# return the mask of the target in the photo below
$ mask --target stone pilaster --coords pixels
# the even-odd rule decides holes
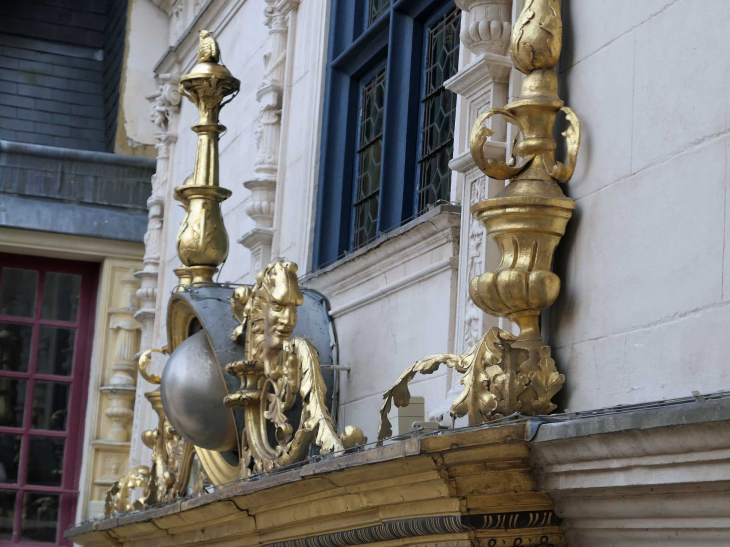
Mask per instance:
[[[479,114],[491,108],[500,108],[509,102],[509,87],[512,65],[508,50],[512,26],[512,0],[455,0],[462,13],[460,70],[444,85],[459,96],[457,110],[466,111],[466,116],[457,114],[457,124],[455,128],[455,153],[449,167],[459,174],[459,200],[462,204],[460,239],[459,275],[454,350],[458,354],[463,354],[492,327],[500,325],[499,320],[485,315],[469,298],[468,280],[484,271],[486,266],[498,260],[498,251],[488,239],[485,230],[471,214],[470,205],[489,197],[504,187],[504,182],[491,180],[484,176],[473,161],[469,148],[469,135],[473,124]],[[488,148],[495,158],[503,161],[509,148],[507,127],[503,120],[492,121],[494,134]],[[453,374],[444,404],[432,410],[427,418],[435,421],[448,414],[450,402],[457,396],[461,389],[458,376]]]
[[[252,256],[251,267],[252,276],[271,260],[271,250],[274,233],[274,219],[276,188],[279,169],[279,156],[281,136],[281,115],[286,74],[286,57],[290,12],[299,5],[299,0],[266,0],[265,15],[265,23],[269,29],[270,39],[270,49],[264,55],[264,77],[257,90],[257,101],[261,104],[257,127],[255,131],[257,151],[254,168],[254,176],[242,184],[251,192],[244,207],[246,212],[256,223],[255,227],[240,238],[238,242],[250,250]]]
[[[142,284],[136,293],[140,304],[134,317],[143,325],[141,346],[144,350],[152,347],[160,257],[160,249],[164,218],[165,193],[167,189],[170,165],[169,160],[177,139],[177,127],[181,98],[178,92],[179,75],[163,74],[157,76],[159,85],[157,91],[146,98],[151,102],[150,111],[151,120],[157,127],[157,169],[152,178],[152,193],[147,203],[149,211],[148,229],[144,239],[145,243],[144,268],[135,274]]]
[[[168,190],[171,167],[170,159],[173,155],[178,136],[177,130],[181,99],[178,89],[179,74],[160,74],[156,77],[158,84],[157,90],[146,98],[150,101],[149,117],[157,128],[156,136],[157,162],[156,172],[152,179],[152,193],[147,202],[149,213],[148,228],[144,239],[145,245],[144,268],[134,274],[141,282],[136,294],[139,304],[134,318],[142,325],[140,349],[145,350],[154,347],[154,334],[157,304],[157,291],[160,266],[164,221],[165,197]],[[138,440],[141,432],[140,418],[134,422],[132,438],[134,448],[139,444]],[[147,404],[142,391],[136,397],[135,410],[147,409]],[[130,455],[131,463],[136,466],[138,457],[137,450],[133,449]]]
[[[135,291],[139,282],[134,278],[127,278],[121,281],[122,289],[122,299],[128,304],[111,312],[109,328],[110,332],[110,338],[113,342],[115,347],[112,368],[112,374],[107,383],[100,390],[105,393],[108,404],[103,412],[111,423],[108,429],[104,432],[103,439],[115,442],[128,442],[130,438],[128,427],[132,420],[134,415],[133,409],[136,389],[136,370],[135,357],[139,349],[141,325],[134,318],[137,301]]]
[[[468,144],[468,136],[475,119],[482,112],[490,108],[500,108],[509,101],[508,87],[512,63],[507,54],[511,32],[512,0],[456,0],[457,5],[463,10],[461,38],[463,46],[467,47],[469,61],[462,64],[458,73],[446,83],[447,88],[461,96],[461,108],[467,111],[466,122],[458,128],[460,142],[450,167],[463,177],[461,201],[463,205],[461,239],[461,248],[467,251],[461,253],[460,268],[458,315],[455,349],[457,353],[465,351],[478,340],[489,327],[498,325],[486,324],[487,319],[468,296],[468,283],[470,278],[484,271],[489,251],[485,231],[471,215],[470,210],[471,205],[488,197],[505,185],[500,181],[490,181],[479,171],[471,157]],[[501,119],[494,123],[491,151],[496,159],[504,160],[508,148],[506,125]]]

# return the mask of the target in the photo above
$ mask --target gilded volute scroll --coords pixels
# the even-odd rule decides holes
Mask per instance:
[[[431,374],[443,363],[464,374],[461,381],[465,388],[450,408],[453,417],[467,416],[472,425],[515,413],[529,415],[548,414],[557,407],[551,400],[566,381],[558,371],[548,346],[543,346],[539,320],[541,311],[552,305],[560,292],[560,279],[552,270],[553,255],[575,207],[574,201],[563,194],[559,184],[568,182],[573,175],[580,143],[580,123],[577,115],[560,100],[555,66],[560,56],[562,41],[562,24],[558,0],[527,0],[513,30],[510,48],[514,66],[525,75],[520,98],[501,109],[488,110],[477,117],[470,136],[470,151],[479,169],[490,178],[511,181],[495,197],[479,201],[472,206],[471,213],[485,228],[501,252],[501,262],[496,270],[483,273],[470,280],[469,294],[474,303],[487,314],[509,319],[519,327],[518,337],[494,327],[464,355],[441,354],[425,358],[412,365],[384,395],[378,439],[392,434],[387,415],[393,405],[406,406],[410,398],[407,383],[418,373]],[[489,157],[484,147],[493,133],[487,124],[493,116],[501,116],[517,129],[509,159],[501,162]],[[568,128],[562,133],[566,147],[565,164],[555,159],[556,142],[552,135],[558,112],[564,113]]]

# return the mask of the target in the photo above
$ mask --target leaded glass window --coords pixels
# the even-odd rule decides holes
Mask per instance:
[[[368,0],[369,7],[368,12],[368,24],[372,24],[374,22],[387,10],[390,5],[390,0]]]
[[[313,268],[323,268],[403,225],[439,202],[449,198],[450,180],[448,165],[453,149],[454,95],[444,89],[444,82],[454,75],[457,67],[460,15],[453,0],[329,0],[331,5],[330,36],[329,43],[313,255]]]
[[[449,200],[451,172],[448,165],[453,153],[454,119],[456,104],[456,95],[444,88],[444,82],[453,76],[458,69],[460,11],[453,7],[428,27],[426,38],[427,43],[424,94],[422,100],[421,147],[418,161],[420,169],[418,197],[418,213],[422,212],[435,203]]]
[[[353,248],[359,247],[373,240],[377,233],[379,196],[380,192],[383,131],[383,118],[385,99],[386,68],[382,68],[362,85],[357,156],[357,179],[354,212]]]

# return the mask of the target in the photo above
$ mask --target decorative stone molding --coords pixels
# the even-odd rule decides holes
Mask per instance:
[[[268,28],[271,39],[270,50],[264,54],[264,77],[257,90],[257,101],[261,104],[257,127],[255,131],[257,151],[254,168],[255,177],[242,183],[251,192],[244,207],[246,214],[255,221],[256,226],[237,241],[250,250],[252,257],[250,272],[257,272],[272,259],[271,250],[274,233],[274,224],[275,202],[281,135],[281,114],[286,73],[286,60],[289,23],[292,10],[296,10],[300,0],[266,0],[265,15],[265,23]]]
[[[461,96],[460,108],[466,110],[466,121],[457,128],[462,138],[450,166],[462,179],[460,200],[463,205],[460,247],[469,251],[460,255],[455,352],[463,352],[474,344],[489,327],[498,326],[496,321],[490,321],[468,296],[468,284],[471,277],[482,271],[486,264],[490,246],[485,231],[469,212],[471,205],[488,197],[499,188],[503,187],[502,183],[488,180],[477,168],[468,149],[468,133],[477,116],[490,108],[499,108],[507,104],[509,81],[513,63],[506,54],[510,38],[512,10],[512,0],[456,0],[456,4],[465,12],[462,21],[461,41],[468,51],[463,52],[462,66],[456,75],[445,83],[446,88]],[[504,161],[508,149],[506,124],[499,119],[491,126],[495,133],[485,149],[495,160]],[[452,382],[452,389],[459,391],[458,382]]]
[[[108,258],[102,263],[99,286],[98,311],[95,327],[95,339],[90,376],[85,427],[87,439],[83,449],[81,477],[79,487],[78,519],[98,516],[103,511],[103,493],[119,474],[117,470],[125,471],[129,453],[130,426],[134,415],[133,407],[136,389],[136,370],[134,366],[134,355],[139,350],[140,334],[143,326],[134,319],[140,301],[134,296],[140,281],[132,274],[143,266],[139,260]]]
[[[101,391],[106,393],[109,404],[104,411],[105,415],[112,423],[103,436],[103,439],[116,442],[127,442],[131,439],[128,430],[128,424],[132,421],[134,414],[133,408],[136,389],[136,375],[135,356],[139,349],[139,336],[142,326],[134,318],[138,302],[135,294],[139,281],[134,278],[126,278],[121,281],[121,291],[122,299],[127,305],[111,311],[109,323],[110,338],[115,346],[111,375],[107,384],[101,387]]]
[[[556,513],[563,519],[563,528],[570,547],[633,547],[638,545],[687,546],[699,547],[729,544],[730,540],[729,499],[727,493],[727,481],[730,476],[730,439],[725,433],[730,422],[730,400],[723,398],[653,408],[627,413],[614,413],[567,422],[541,425],[532,443],[531,457],[539,487],[554,500]]]
[[[158,129],[156,134],[157,164],[156,172],[152,178],[152,193],[147,203],[149,211],[148,228],[144,239],[145,243],[144,268],[134,275],[142,282],[136,294],[140,304],[134,317],[142,324],[142,348],[152,348],[158,279],[160,263],[160,248],[164,218],[165,195],[168,183],[170,165],[169,159],[177,139],[177,127],[180,109],[181,97],[178,91],[179,74],[161,74],[157,76],[158,88],[155,93],[146,97],[151,102],[149,116]]]
[[[504,56],[508,49],[511,33],[511,10],[512,0],[456,0],[456,6],[469,13],[470,21],[462,26],[461,37],[462,43],[477,55],[488,53]]]
[[[170,18],[169,35],[169,41],[170,45],[174,45],[183,35],[185,31],[200,13],[206,3],[204,0],[153,0],[154,4],[167,13]]]

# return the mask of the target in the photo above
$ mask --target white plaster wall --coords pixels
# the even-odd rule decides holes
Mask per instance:
[[[577,170],[565,191],[576,200],[576,212],[556,256],[556,271],[563,281],[561,296],[550,314],[550,339],[558,365],[568,379],[562,396],[566,407],[577,410],[687,396],[694,390],[709,392],[730,389],[730,369],[724,364],[730,347],[730,252],[725,242],[730,230],[727,214],[729,136],[730,58],[722,53],[727,46],[726,21],[730,20],[730,3],[723,0],[611,0],[563,0],[565,43],[560,69],[563,99],[580,115],[584,134]]]
[[[290,87],[284,90],[284,115],[282,121],[282,141],[276,209],[276,222],[279,229],[275,235],[272,255],[285,257],[298,263],[302,274],[307,270],[311,262],[315,214],[323,103],[325,79],[329,15],[329,2],[321,0],[306,0],[299,5],[294,24],[289,30]]]
[[[155,63],[167,45],[168,37],[166,33],[168,17],[165,12],[153,4],[152,0],[131,0],[128,10],[129,20],[127,26],[128,35],[123,84],[121,95],[125,132],[128,138],[145,145],[155,144],[155,126],[146,115],[137,115],[145,113],[149,105],[146,97],[155,91],[157,87],[155,80],[150,77]],[[154,56],[149,54],[155,52]]]

